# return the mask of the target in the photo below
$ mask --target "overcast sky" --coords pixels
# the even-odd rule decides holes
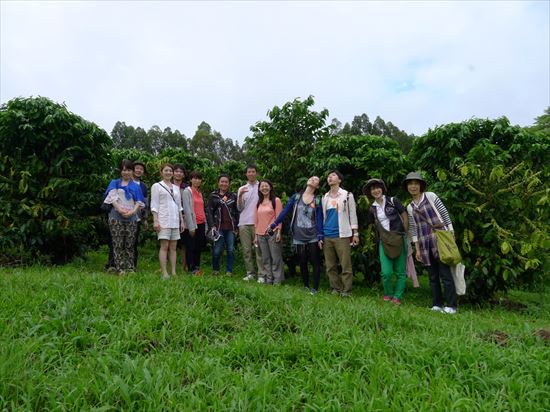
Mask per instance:
[[[550,1],[492,1],[484,2],[418,1],[354,2],[181,1],[0,1],[0,102],[19,96],[41,95],[66,104],[70,110],[94,122],[110,133],[117,120],[148,129],[151,125],[178,129],[190,138],[203,119],[224,136],[242,142],[255,122],[266,119],[266,110],[298,97],[315,96],[316,109],[326,108],[343,123],[364,112],[373,120],[377,114],[409,133],[422,134],[436,125],[478,117],[506,116],[515,124],[528,125],[550,105]]]

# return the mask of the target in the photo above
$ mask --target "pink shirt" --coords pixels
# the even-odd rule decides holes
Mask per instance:
[[[280,199],[277,196],[275,199],[275,212],[273,209],[271,200],[267,203],[263,203],[257,208],[256,219],[255,227],[257,235],[265,235],[266,232],[269,226],[282,211],[282,204]]]
[[[197,189],[193,188],[192,187],[192,192],[194,208],[196,219],[196,225],[201,224],[206,222],[205,212],[204,207],[204,203],[202,195]]]

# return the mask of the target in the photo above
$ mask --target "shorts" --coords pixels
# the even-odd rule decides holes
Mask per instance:
[[[158,234],[158,240],[178,240],[180,239],[180,235],[179,228],[161,228],[160,232]]]

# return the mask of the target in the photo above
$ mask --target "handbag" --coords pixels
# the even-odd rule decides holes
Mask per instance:
[[[394,232],[386,230],[382,225],[376,217],[376,226],[382,245],[385,254],[389,259],[394,259],[400,256],[402,252],[404,244],[403,238],[403,234],[399,232]]]
[[[444,230],[435,230],[436,243],[439,256],[441,262],[450,266],[454,266],[461,262],[462,258],[454,237],[454,233],[452,231]]]
[[[466,295],[466,284],[464,276],[465,270],[465,264],[459,263],[455,266],[450,267],[457,296],[458,295]]]

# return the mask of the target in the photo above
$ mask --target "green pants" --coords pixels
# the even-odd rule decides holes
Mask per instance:
[[[407,248],[408,246],[404,238],[404,245],[401,254],[396,259],[391,259],[386,256],[381,241],[379,243],[379,256],[381,264],[381,274],[384,290],[384,295],[401,299],[405,289],[406,283],[406,264]],[[396,279],[395,291],[394,291],[392,275],[395,273]]]

